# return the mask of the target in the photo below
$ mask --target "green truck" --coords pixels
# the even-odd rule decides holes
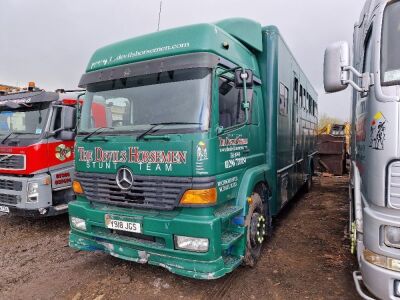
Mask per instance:
[[[260,256],[263,242],[269,237],[272,219],[302,187],[311,188],[316,148],[317,94],[282,38],[277,28],[273,26],[263,27],[257,22],[241,18],[224,20],[214,24],[199,24],[158,32],[124,41],[101,48],[94,53],[80,82],[80,86],[87,89],[81,115],[75,151],[76,180],[72,184],[78,199],[69,205],[71,230],[68,244],[75,249],[91,251],[103,251],[121,259],[163,267],[176,274],[201,279],[215,279],[223,276],[242,264],[253,266]]]

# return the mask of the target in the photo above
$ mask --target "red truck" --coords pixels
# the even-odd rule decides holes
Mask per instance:
[[[0,96],[0,213],[32,217],[38,217],[51,216],[66,213],[68,208],[68,202],[74,199],[74,194],[71,187],[74,174],[74,164],[73,164],[77,117],[78,93],[48,92],[31,86],[27,89],[16,93],[10,93]]]

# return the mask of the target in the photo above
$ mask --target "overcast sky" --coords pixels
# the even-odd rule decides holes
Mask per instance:
[[[91,55],[97,48],[114,42],[152,32],[157,28],[159,0],[24,0],[0,0],[0,84],[25,86],[29,81],[35,81],[38,86],[51,90],[58,88],[76,88],[80,78],[85,69]],[[279,27],[286,41],[305,72],[319,93],[320,113],[325,112],[332,116],[347,120],[350,110],[350,89],[344,92],[332,95],[326,95],[323,90],[322,73],[324,51],[328,44],[340,40],[352,41],[353,26],[358,18],[365,0],[187,0],[163,0],[163,6],[160,30],[185,25],[204,22],[212,22],[231,17],[246,17],[258,21],[263,25],[275,24]]]

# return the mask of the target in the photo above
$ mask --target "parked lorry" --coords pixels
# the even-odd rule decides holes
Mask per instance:
[[[77,100],[69,98],[72,94],[63,94],[46,91],[36,88],[32,82],[29,88],[15,93],[8,93],[0,97],[0,213],[11,214],[30,217],[40,217],[56,215],[66,213],[68,209],[68,204],[75,196],[72,190],[72,181],[74,177],[73,152],[75,134],[76,106]]]
[[[304,186],[311,188],[316,143],[317,117],[317,94],[291,53],[275,26],[262,27],[259,23],[245,19],[230,19],[214,24],[193,25],[159,32],[127,40],[101,48],[94,53],[80,82],[80,87],[87,88],[77,139],[75,164],[77,173],[73,186],[78,198],[69,204],[71,230],[68,244],[75,249],[92,251],[100,250],[119,258],[163,267],[176,274],[201,279],[214,279],[223,276],[240,265],[254,265],[260,255],[263,242],[268,237],[272,217]],[[100,127],[92,123],[93,104],[106,108],[108,117],[106,126]]]
[[[351,170],[350,191],[350,232],[352,239],[352,249],[356,251],[361,271],[353,273],[358,292],[366,299],[371,299],[362,288],[361,282],[377,297],[383,299],[400,299],[400,149],[399,127],[400,121],[400,54],[400,1],[367,0],[359,20],[355,25],[353,47],[353,63],[350,62],[350,49],[347,42],[339,42],[330,46],[325,53],[325,88],[327,92],[336,92],[344,89],[350,85],[354,88],[352,106]]]

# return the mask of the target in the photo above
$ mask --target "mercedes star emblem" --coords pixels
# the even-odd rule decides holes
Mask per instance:
[[[127,168],[122,168],[118,170],[118,172],[116,178],[117,185],[118,185],[120,189],[125,191],[130,190],[133,184],[133,174],[131,170]]]

